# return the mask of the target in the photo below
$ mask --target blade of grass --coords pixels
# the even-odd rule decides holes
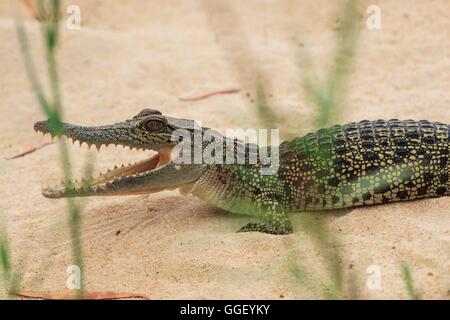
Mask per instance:
[[[323,292],[326,299],[340,299],[343,295],[342,287],[343,281],[342,259],[337,240],[331,236],[327,229],[327,225],[325,219],[321,216],[321,212],[317,212],[315,217],[312,217],[305,215],[301,221],[299,226],[302,231],[308,234],[315,244],[319,251],[324,262],[325,267],[328,273],[328,280],[324,283],[322,285]]]
[[[412,276],[411,268],[410,267],[407,263],[403,263],[402,266],[402,272],[403,278],[408,295],[412,300],[418,300],[419,298],[415,288]]]
[[[7,295],[12,298],[14,298],[17,291],[18,291],[21,278],[19,273],[14,272],[12,264],[11,250],[9,245],[8,236],[6,228],[3,223],[0,226],[0,260],[1,278],[3,286],[6,290]]]
[[[351,65],[355,54],[359,28],[357,13],[357,2],[353,0],[342,2],[341,16],[342,24],[336,36],[336,48],[334,54],[333,62],[327,73],[327,78],[322,85],[318,85],[313,79],[317,79],[316,74],[313,69],[310,56],[307,54],[306,49],[301,50],[301,57],[299,65],[302,71],[303,89],[307,96],[313,101],[317,108],[318,114],[315,122],[317,127],[327,127],[333,124],[337,119],[345,94]],[[326,283],[322,285],[324,297],[328,299],[335,299],[343,297],[343,275],[342,258],[336,239],[332,239],[326,229],[326,225],[324,220],[319,214],[315,219],[309,219],[305,217],[301,224],[301,229],[309,234],[309,235],[315,242],[322,254],[323,259],[329,273],[329,279]]]
[[[281,125],[279,116],[273,109],[268,100],[267,92],[271,91],[273,86],[270,80],[264,69],[259,66],[255,57],[255,52],[250,44],[251,40],[241,26],[238,13],[231,2],[216,0],[203,0],[200,3],[207,18],[208,25],[216,35],[219,44],[234,69],[237,79],[240,83],[241,88],[255,94],[256,113],[256,117],[252,117],[258,125],[268,128],[276,128]],[[234,39],[232,42],[227,39]]]
[[[11,277],[12,268],[11,267],[10,256],[9,243],[6,234],[6,230],[1,230],[0,233],[0,260],[2,271],[2,278],[4,287],[8,289]]]
[[[260,125],[265,128],[276,128],[280,127],[282,122],[277,114],[273,110],[269,104],[267,97],[266,90],[262,80],[257,80],[256,97],[256,103]]]
[[[331,125],[338,120],[339,112],[342,106],[348,85],[348,81],[357,46],[360,25],[358,17],[358,5],[356,0],[343,1],[341,12],[341,19],[342,23],[336,34],[336,48],[334,53],[333,62],[330,68],[327,72],[327,77],[323,83],[319,85],[312,80],[317,78],[316,72],[312,69],[312,65],[310,56],[305,49],[300,50],[300,59],[299,66],[302,71],[303,89],[307,96],[311,99],[318,109],[318,113],[315,124],[319,127],[326,127]]]
[[[63,110],[61,101],[56,53],[58,43],[59,31],[60,0],[49,0],[47,9],[42,0],[37,0],[36,4],[41,17],[48,17],[40,21],[42,36],[43,34],[46,53],[47,69],[49,78],[51,94],[51,99],[47,98],[38,79],[30,51],[29,43],[22,20],[16,23],[18,36],[28,76],[32,84],[32,87],[41,108],[47,117],[52,134],[60,138],[63,132],[62,117]],[[84,280],[81,235],[81,209],[72,197],[67,199],[70,233],[72,241],[72,250],[75,264],[81,269],[81,289],[78,291],[79,297],[83,297],[84,287]],[[67,145],[64,140],[60,139],[58,145],[65,180],[66,191],[70,193],[73,186],[71,165]]]

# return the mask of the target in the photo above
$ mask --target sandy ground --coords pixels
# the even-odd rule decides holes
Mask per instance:
[[[333,30],[336,26],[336,6],[333,1],[159,1],[74,1],[69,3],[81,5],[82,30],[64,30],[59,55],[66,119],[73,123],[104,124],[129,118],[145,107],[157,107],[166,114],[200,120],[206,125],[220,129],[255,126],[255,79],[258,72],[266,81],[271,105],[283,116],[288,116],[301,134],[312,130],[313,108],[300,92],[300,72],[296,63],[296,48],[302,44],[311,51],[317,69],[326,70],[333,47]],[[252,219],[233,216],[214,208],[191,196],[185,197],[174,191],[147,196],[91,198],[83,202],[83,240],[86,286],[89,291],[125,291],[146,293],[155,299],[182,298],[220,299],[257,298],[321,298],[323,294],[312,288],[326,279],[320,252],[308,236],[299,230],[290,236],[274,236],[254,233],[238,234],[233,232]],[[57,147],[52,145],[19,159],[8,161],[2,159],[49,141],[32,130],[33,123],[43,118],[31,91],[20,56],[13,20],[19,1],[0,1],[0,156],[0,210],[8,228],[15,267],[23,273],[22,288],[30,290],[66,291],[66,268],[72,264],[70,239],[64,200],[48,200],[40,195],[41,186],[59,181],[60,173]],[[411,118],[450,123],[450,5],[448,1],[393,1],[376,1],[382,12],[382,30],[363,30],[342,122],[383,118]],[[415,202],[355,209],[345,215],[327,215],[331,233],[338,238],[346,279],[355,278],[360,298],[375,299],[408,298],[399,268],[403,260],[411,264],[416,288],[423,298],[450,299],[450,240],[449,197]],[[103,169],[113,164],[143,158],[142,154],[113,148],[97,154],[97,169]],[[26,23],[40,75],[45,76],[38,25],[28,15]],[[183,102],[178,99],[227,88],[241,88],[240,94],[218,96],[196,102]],[[371,289],[366,286],[370,265],[380,270],[380,289]],[[74,146],[73,160],[79,174],[88,150]],[[305,271],[306,286],[295,276],[295,264]],[[292,217],[298,223],[302,213]]]

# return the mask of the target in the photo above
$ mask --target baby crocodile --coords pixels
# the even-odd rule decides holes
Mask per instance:
[[[250,164],[249,155],[261,152],[262,148],[233,138],[233,152],[244,146],[246,159],[242,164],[228,164],[223,161],[208,163],[178,164],[175,158],[171,160],[171,151],[177,144],[185,142],[197,134],[204,135],[208,128],[200,128],[193,120],[179,119],[163,115],[159,110],[145,109],[133,118],[116,124],[92,127],[64,124],[64,136],[73,140],[97,146],[114,144],[132,148],[157,151],[158,153],[146,160],[126,166],[116,167],[86,181],[64,183],[57,187],[44,189],[43,196],[50,198],[93,196],[144,194],[179,188],[200,198],[213,205],[234,213],[256,216],[260,222],[246,224],[239,232],[258,231],[273,234],[288,234],[292,232],[292,226],[287,214],[294,211],[335,209],[445,196],[450,196],[449,163],[450,125],[436,122],[405,120],[389,120],[365,121],[334,126],[279,144],[279,167],[273,174],[262,174],[260,169],[266,166],[259,161]],[[49,121],[41,121],[34,125],[35,130],[44,133],[51,133]],[[188,136],[173,138],[177,129],[184,129]],[[211,143],[204,142],[200,145],[203,152]],[[223,144],[231,141],[225,137]],[[193,145],[190,151],[195,152]]]

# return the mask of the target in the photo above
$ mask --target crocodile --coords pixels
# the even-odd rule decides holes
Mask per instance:
[[[224,138],[223,147],[232,139],[233,153],[243,146],[245,151],[245,163],[226,163],[219,161],[208,163],[177,163],[173,150],[197,134],[204,135],[209,128],[199,127],[195,121],[167,116],[154,109],[144,109],[132,118],[115,124],[89,127],[64,123],[62,135],[69,139],[98,147],[114,144],[135,149],[157,151],[151,157],[133,164],[118,166],[84,181],[66,182],[51,188],[44,188],[42,192],[45,197],[52,198],[96,196],[136,195],[178,189],[183,193],[190,193],[212,205],[233,213],[253,216],[258,222],[247,223],[238,232],[256,231],[271,234],[288,234],[294,232],[288,215],[292,212],[347,208],[445,196],[450,196],[449,165],[450,125],[437,122],[392,119],[371,121],[366,120],[321,129],[316,132],[281,143],[278,148],[279,162],[277,170],[272,174],[262,174],[261,170],[266,164],[249,162],[249,155],[261,152],[262,148],[235,138]],[[34,126],[35,131],[47,134],[52,132],[48,121],[39,121]],[[181,128],[191,136],[183,138],[173,136]],[[202,142],[200,147],[203,151],[209,146],[209,142]]]

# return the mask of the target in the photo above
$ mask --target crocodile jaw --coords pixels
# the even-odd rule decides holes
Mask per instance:
[[[169,189],[175,188],[177,186],[167,186],[167,188],[155,188],[150,185],[140,185],[131,183],[129,188],[115,188],[113,186],[125,179],[134,179],[138,180],[140,176],[157,171],[171,161],[161,162],[165,159],[170,159],[170,149],[163,149],[149,158],[135,163],[114,168],[101,173],[95,178],[84,178],[80,181],[76,180],[75,182],[62,183],[56,186],[43,188],[42,191],[43,196],[54,199],[69,197],[102,196],[137,195],[154,193]],[[165,154],[169,152],[168,156]]]
[[[68,197],[97,196],[131,195],[155,193],[168,189],[173,189],[177,186],[168,186],[164,188],[156,188],[149,185],[143,185],[133,184],[133,179],[139,180],[141,176],[158,170],[162,167],[171,162],[171,152],[173,145],[164,146],[160,143],[147,147],[137,146],[115,141],[104,141],[99,142],[90,134],[83,140],[83,136],[75,132],[77,135],[70,131],[73,128],[79,131],[82,127],[69,124],[64,124],[65,128],[63,135],[74,143],[77,141],[81,144],[86,142],[90,148],[93,144],[100,151],[101,146],[113,144],[133,148],[156,151],[157,153],[146,159],[133,164],[118,166],[101,173],[94,177],[88,177],[74,181],[63,182],[56,186],[43,188],[42,191],[43,196],[54,199]],[[36,123],[34,127],[36,131],[45,134],[51,134],[46,121]],[[131,182],[128,187],[117,188],[112,186],[119,184],[124,178]],[[106,128],[107,126],[101,127]]]

